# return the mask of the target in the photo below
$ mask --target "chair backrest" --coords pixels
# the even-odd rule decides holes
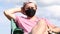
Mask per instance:
[[[17,28],[17,27],[13,19],[11,19],[11,27],[12,31],[15,31],[13,30]]]
[[[20,33],[18,34],[23,34],[23,30],[17,26],[13,19],[11,19],[11,34],[15,34]]]

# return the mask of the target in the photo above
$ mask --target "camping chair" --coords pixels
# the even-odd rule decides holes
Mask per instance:
[[[23,29],[19,28],[16,24],[12,18],[11,21],[11,34],[23,34]]]

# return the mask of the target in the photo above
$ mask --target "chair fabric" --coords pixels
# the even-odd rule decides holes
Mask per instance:
[[[23,34],[23,32],[24,34],[23,29],[19,28],[16,24],[12,18],[11,21],[11,34]]]

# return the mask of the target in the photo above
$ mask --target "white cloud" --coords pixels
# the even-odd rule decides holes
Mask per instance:
[[[28,1],[36,3],[34,0],[1,0],[0,2],[2,2],[6,4],[12,3],[13,4],[20,4],[24,2],[28,2]]]
[[[60,17],[60,5],[54,5],[46,7],[44,9],[49,11],[50,13],[56,17]]]
[[[60,0],[34,0],[31,2],[39,3],[43,5],[51,5],[56,4],[60,4]],[[27,2],[28,0],[0,0],[1,1],[7,3],[19,4],[20,2],[20,4],[24,2]],[[30,1],[32,0],[29,0]]]
[[[53,5],[49,6],[43,7],[38,7],[37,14],[39,17],[45,17],[49,18],[56,19],[60,20],[60,5]]]
[[[50,4],[54,3],[55,0],[42,0],[38,1],[41,2],[43,4]]]
[[[60,3],[60,0],[38,0],[43,4],[53,4]]]

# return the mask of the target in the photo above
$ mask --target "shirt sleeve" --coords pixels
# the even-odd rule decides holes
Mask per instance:
[[[22,16],[17,16],[16,14],[15,18],[16,16],[15,21],[16,25],[20,28],[23,28],[23,24],[22,26],[23,23],[22,20]]]
[[[23,17],[15,15],[16,19],[15,17],[15,22],[19,27],[22,23],[21,22],[21,18]]]

